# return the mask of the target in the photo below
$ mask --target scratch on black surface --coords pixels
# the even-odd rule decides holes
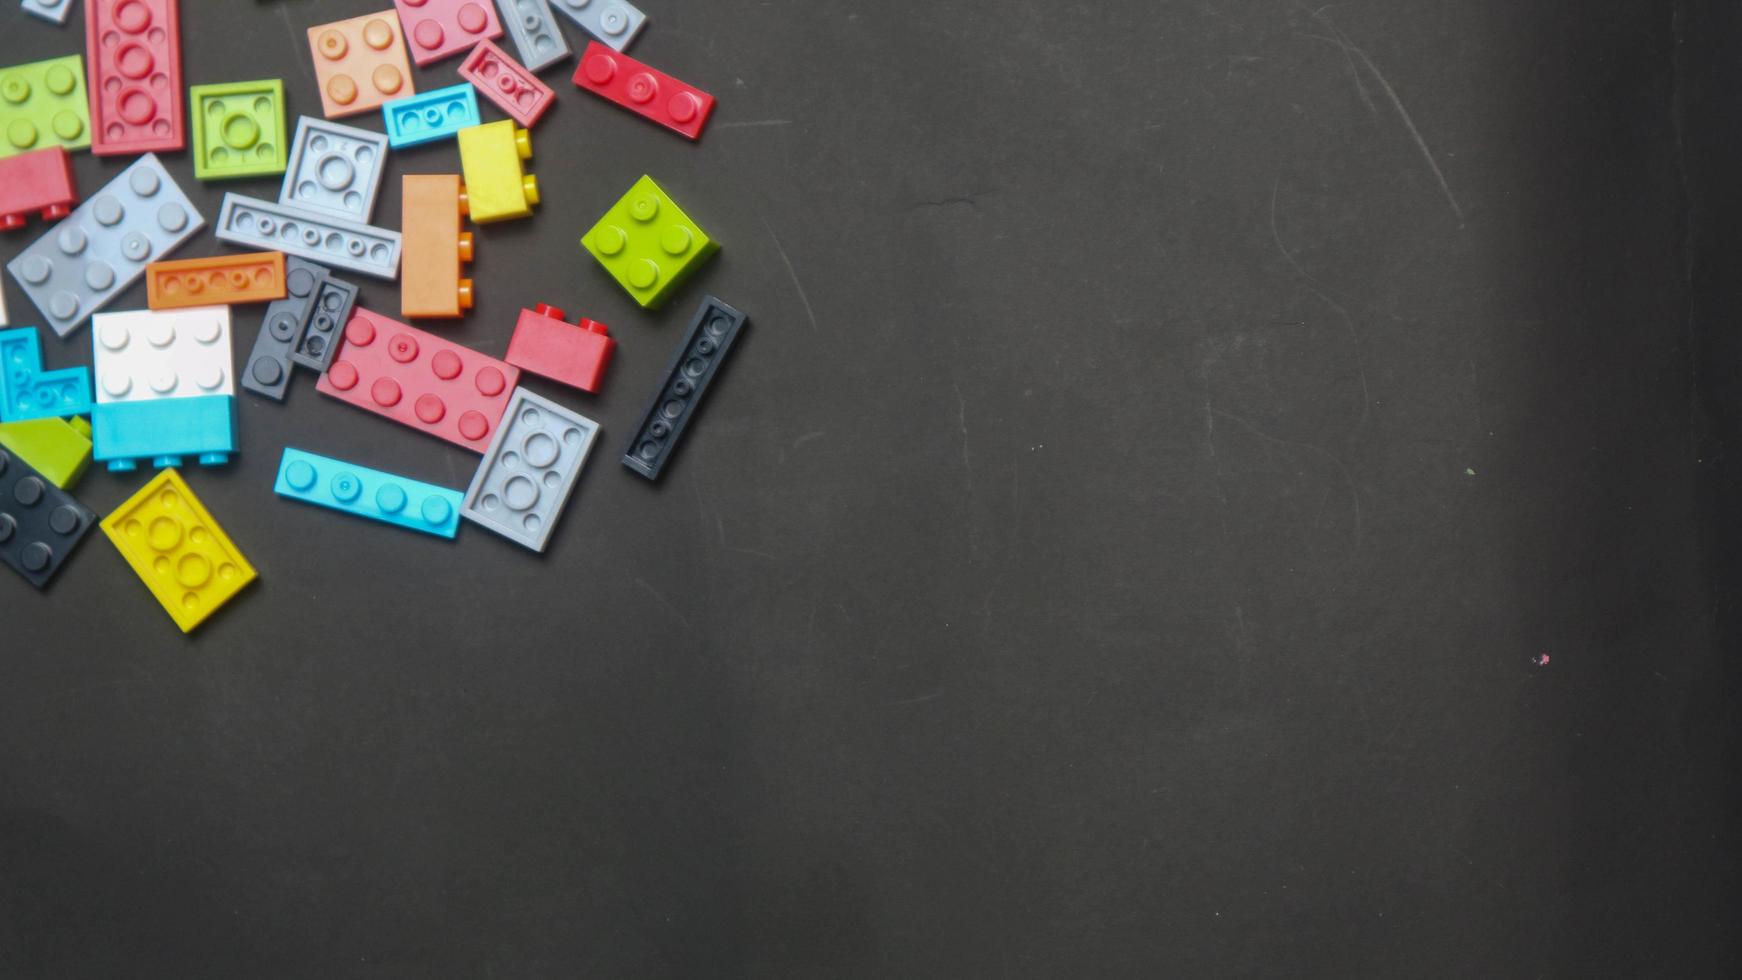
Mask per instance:
[[[941,689],[928,694],[903,700],[888,702],[885,705],[891,707],[909,705],[920,703],[936,699],[944,694],[945,690]]]
[[[280,18],[284,23],[292,48],[297,49],[306,44],[307,40],[305,36],[299,36],[296,28],[292,25],[287,4],[280,3],[275,5]],[[299,57],[293,59],[307,81],[318,88],[309,61],[304,58]]]
[[[1682,239],[1682,261],[1687,297],[1684,314],[1684,334],[1686,338],[1689,378],[1689,452],[1699,459],[1705,430],[1697,355],[1695,283],[1696,243],[1693,218],[1694,196],[1688,168],[1685,142],[1686,130],[1685,83],[1682,50],[1685,39],[1682,4],[1678,2],[1671,7],[1671,113],[1678,183],[1681,194]]]
[[[803,287],[789,258],[773,228],[764,218],[762,222],[769,234],[788,272],[789,276],[797,291],[814,332],[818,328],[817,319]]]
[[[635,578],[633,582],[647,592],[676,617],[686,632],[694,632],[686,616],[658,590],[641,578]]]
[[[938,208],[956,205],[965,205],[977,211],[979,210],[978,198],[994,192],[984,191],[958,196],[949,196],[937,199],[927,199],[914,202],[907,210],[911,212],[925,208]]]
[[[1350,493],[1353,508],[1354,530],[1353,540],[1354,550],[1358,553],[1361,543],[1363,530],[1362,523],[1362,509],[1360,495],[1348,468],[1339,457],[1320,447],[1309,443],[1283,439],[1265,432],[1247,419],[1216,409],[1215,415],[1239,425],[1258,438],[1277,445],[1300,449],[1324,458],[1334,465],[1342,477]]]
[[[1362,392],[1362,413],[1355,432],[1357,436],[1364,431],[1369,421],[1372,398],[1363,365],[1361,337],[1355,326],[1353,317],[1344,306],[1331,297],[1328,287],[1321,283],[1301,266],[1283,242],[1277,224],[1277,199],[1280,180],[1276,179],[1273,183],[1270,211],[1270,227],[1275,244],[1293,270],[1306,281],[1308,289],[1330,306],[1342,317],[1353,345],[1355,365]]]

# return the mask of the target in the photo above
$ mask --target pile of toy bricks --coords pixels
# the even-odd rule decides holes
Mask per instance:
[[[38,326],[0,330],[0,558],[40,589],[96,523],[178,625],[190,631],[257,577],[256,570],[205,509],[177,467],[225,465],[238,452],[237,391],[282,403],[298,369],[317,375],[316,391],[480,454],[481,462],[465,490],[430,484],[295,448],[284,448],[273,489],[275,494],[418,532],[455,538],[462,517],[537,552],[545,550],[600,430],[596,421],[519,385],[522,370],[589,394],[602,389],[617,341],[604,324],[541,303],[520,312],[504,358],[491,357],[405,322],[467,317],[476,293],[465,272],[478,240],[467,226],[530,218],[542,191],[527,167],[535,129],[557,96],[536,74],[572,57],[558,12],[586,34],[573,85],[695,142],[715,108],[713,96],[626,55],[647,18],[621,0],[394,0],[395,8],[307,28],[322,115],[289,122],[281,79],[183,86],[179,0],[83,0],[85,50],[0,71],[0,230],[20,231],[37,215],[47,227],[5,267],[58,339],[90,323],[91,366],[48,368]],[[644,309],[659,309],[720,247],[652,177],[641,176],[580,239],[581,248]],[[711,295],[701,301],[621,459],[632,473],[657,480],[747,320],[744,314]],[[168,259],[208,225],[158,156],[190,152],[196,180],[280,180],[276,199],[227,193],[212,224],[216,239],[241,250],[208,258]],[[403,175],[401,230],[375,225],[375,206],[391,154],[452,141],[459,173]],[[70,494],[93,458],[111,471],[160,470],[102,520]],[[86,151],[135,161],[80,204],[69,153]],[[231,336],[237,307],[261,307],[259,328],[238,372]],[[399,283],[399,319],[365,305],[359,277]],[[23,11],[65,26],[74,0],[22,0]],[[418,72],[457,58],[457,82],[418,92]],[[143,276],[148,309],[109,311],[110,304]],[[200,16],[265,16],[249,4],[211,4]],[[381,131],[332,121],[378,117]],[[508,118],[486,121],[478,96]],[[506,32],[519,58],[496,43]]]

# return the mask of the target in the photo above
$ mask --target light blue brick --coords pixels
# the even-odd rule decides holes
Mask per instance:
[[[143,401],[97,404],[92,413],[93,457],[113,471],[134,470],[142,459],[159,468],[181,465],[181,458],[191,456],[203,465],[222,465],[237,450],[234,414],[235,396],[216,395]]]
[[[42,370],[40,346],[35,327],[0,331],[0,421],[11,422],[89,414],[92,405],[89,368],[79,367],[47,371]]]
[[[624,0],[551,0],[552,6],[565,14],[603,43],[619,52],[625,51],[645,24],[646,16],[637,8]]]
[[[370,222],[386,166],[388,143],[385,135],[304,115],[299,120],[278,203],[326,217],[361,223]]]
[[[277,250],[321,264],[388,280],[397,278],[401,244],[399,232],[322,216],[293,207],[230,193],[224,199],[215,226],[218,239],[258,249]]]
[[[543,551],[599,432],[597,423],[524,388],[517,387],[466,494],[461,515],[534,551]]]
[[[569,56],[570,49],[555,20],[548,0],[496,0],[501,12],[501,21],[516,45],[522,65],[535,72]]]
[[[454,137],[460,129],[481,124],[474,85],[468,82],[422,93],[385,103],[382,110],[389,143],[396,150]]]
[[[75,0],[22,0],[21,7],[23,11],[50,22],[64,25]]]
[[[456,536],[463,497],[462,492],[286,447],[274,487],[276,494],[316,505],[450,539]]]

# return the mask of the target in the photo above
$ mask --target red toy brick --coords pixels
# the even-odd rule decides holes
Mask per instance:
[[[524,128],[530,129],[554,100],[554,92],[528,70],[491,42],[482,40],[460,66],[458,73]]]
[[[319,379],[316,390],[480,453],[487,448],[519,380],[519,368],[359,307],[345,327],[343,341],[326,373]]]
[[[87,83],[92,129],[91,151],[98,155],[126,155],[183,149],[186,143],[183,108],[186,97],[183,85],[179,27],[179,0],[86,0]]]
[[[586,49],[572,81],[579,86],[693,140],[698,138],[715,105],[715,99],[711,95],[622,54],[595,40]]]
[[[53,146],[0,160],[0,230],[16,230],[25,226],[29,212],[39,212],[44,220],[57,220],[68,215],[72,206],[78,201],[70,156],[64,147]]]
[[[503,32],[492,0],[394,0],[405,37],[407,47],[416,65],[421,67],[467,50],[481,40],[500,37]]]
[[[616,346],[604,324],[583,317],[578,324],[567,324],[564,311],[539,303],[535,309],[521,311],[505,357],[508,363],[531,372],[589,392],[596,392]]]

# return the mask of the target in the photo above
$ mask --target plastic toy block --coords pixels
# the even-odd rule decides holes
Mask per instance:
[[[44,20],[63,26],[75,0],[22,0],[21,9],[25,12]]]
[[[287,389],[292,365],[290,354],[296,344],[315,294],[327,271],[320,265],[298,258],[286,258],[285,296],[269,304],[240,380],[245,389],[282,402]]]
[[[207,306],[167,311],[140,310],[96,315],[92,323],[93,345],[98,405],[234,394],[230,307]]]
[[[97,519],[94,513],[9,451],[0,448],[0,557],[36,588],[43,588]]]
[[[284,452],[274,488],[278,495],[449,539],[456,537],[463,496],[461,492],[287,447]]]
[[[161,259],[205,226],[205,221],[154,155],[147,153],[11,261],[7,268],[58,335],[65,336],[134,282],[151,262]]]
[[[344,330],[344,340],[331,366],[316,385],[318,391],[479,453],[488,445],[519,378],[519,370],[503,362],[359,307]]]
[[[414,93],[404,39],[396,16],[389,10],[309,28],[307,32],[325,117],[335,119],[375,109],[387,101]]]
[[[193,86],[189,91],[195,175],[200,180],[226,179],[283,173],[287,165],[285,102],[282,80],[274,80]]]
[[[643,308],[658,308],[684,280],[720,248],[650,177],[644,176],[581,238],[581,243]]]
[[[102,531],[184,633],[192,631],[255,579],[258,574],[192,492],[177,470],[165,469],[101,522]]]
[[[589,392],[597,392],[616,345],[605,324],[581,317],[578,324],[567,323],[564,311],[539,303],[535,309],[522,309],[504,360],[522,369]]]
[[[540,203],[536,177],[523,171],[521,162],[532,155],[530,134],[510,119],[461,129],[458,138],[472,222],[480,224],[529,216],[533,206]]]
[[[554,101],[554,92],[527,69],[516,62],[494,44],[486,41],[480,43],[459,67],[459,75],[468,81],[521,126],[531,128]]]
[[[626,50],[645,24],[646,17],[639,9],[622,0],[552,0],[552,6],[564,13],[601,42],[618,51]]]
[[[382,110],[389,143],[397,150],[454,137],[463,128],[479,125],[481,121],[473,85],[461,83],[386,103]]]
[[[305,116],[299,120],[290,160],[278,203],[325,216],[360,223],[370,222],[384,172],[389,141],[381,134]]]
[[[568,56],[570,49],[554,18],[548,0],[497,0],[508,35],[513,39],[521,60],[529,70],[536,71]]]
[[[90,147],[91,131],[83,58],[77,54],[0,69],[0,129],[6,138],[0,142],[0,158],[50,146],[60,146],[71,151]]]
[[[715,107],[714,96],[595,42],[589,45],[573,78],[575,85],[693,140],[697,139]]]
[[[184,149],[185,139],[179,17],[179,0],[85,0],[92,153],[99,155],[124,155]]]
[[[290,355],[293,362],[318,372],[324,372],[329,366],[341,342],[343,329],[350,319],[358,294],[358,289],[355,285],[336,278],[330,273],[321,280],[304,320],[297,342]]]
[[[401,313],[407,317],[457,318],[473,306],[473,282],[461,277],[462,266],[473,259],[473,234],[461,230],[461,220],[467,209],[465,190],[458,175],[407,175],[403,177],[402,213],[404,252]]]
[[[516,389],[504,418],[468,488],[461,512],[464,517],[535,551],[543,551],[580,474],[599,429],[597,423],[524,389]]]
[[[266,302],[285,296],[285,257],[282,252],[272,251],[153,263],[147,269],[148,307],[153,310],[175,309],[206,305]]]
[[[75,416],[69,419],[50,418],[0,423],[0,446],[22,460],[57,487],[68,490],[82,475],[92,459],[91,427],[84,418]]]
[[[254,248],[278,250],[319,263],[389,280],[397,277],[401,244],[399,232],[309,213],[291,206],[274,204],[228,192],[224,198],[216,224],[216,235],[220,240]]]
[[[491,0],[394,0],[413,60],[418,66],[422,67],[466,50],[481,40],[500,37],[503,32]]]
[[[45,372],[42,368],[40,346],[35,327],[0,331],[0,421],[20,421],[45,418],[55,418],[89,413],[91,406],[89,371],[84,366]]]
[[[651,480],[656,480],[672,455],[680,438],[694,415],[702,398],[747,320],[744,314],[709,295],[700,307],[682,345],[675,352],[667,367],[664,381],[651,398],[629,450],[623,457],[624,466]]]
[[[160,468],[181,465],[183,457],[192,457],[204,465],[223,465],[237,451],[234,415],[235,397],[227,395],[97,404],[92,413],[93,458],[114,472],[133,471],[142,460]]]
[[[53,146],[0,159],[0,231],[24,228],[29,212],[39,212],[43,219],[51,221],[66,217],[77,200],[76,185],[70,157],[64,147]]]

